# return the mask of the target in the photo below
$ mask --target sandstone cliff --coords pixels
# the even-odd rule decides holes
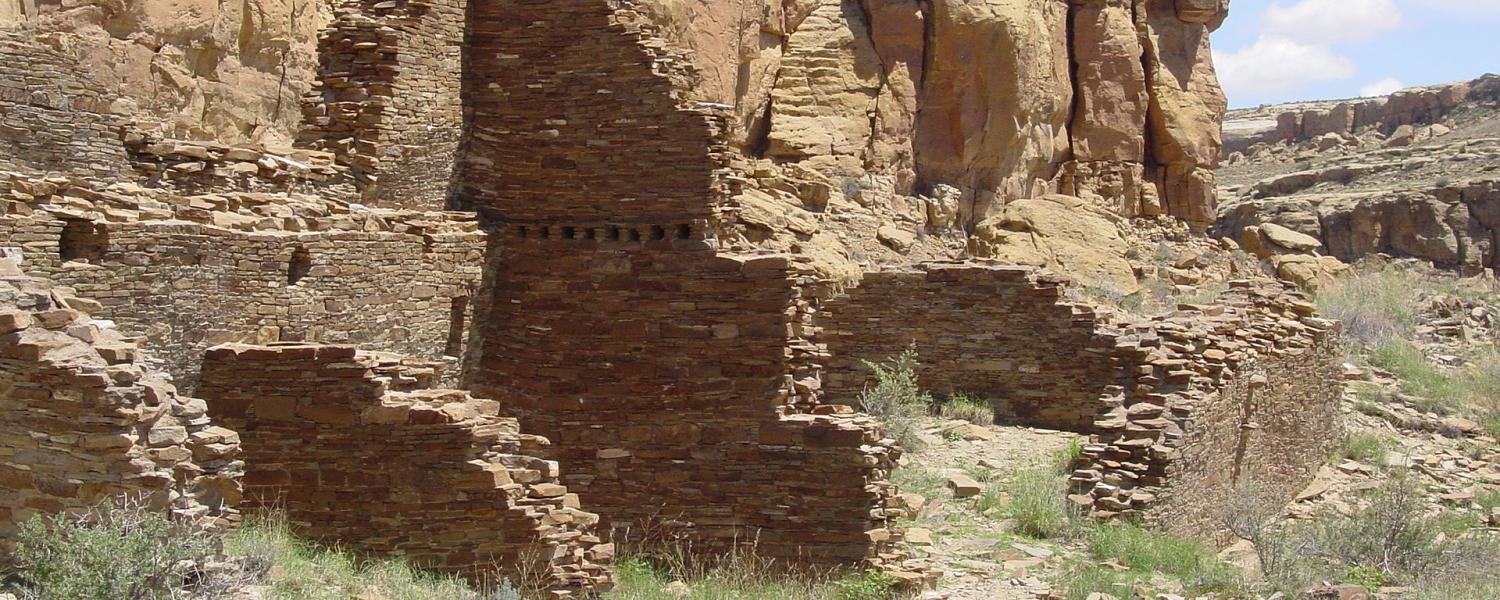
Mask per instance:
[[[931,195],[940,184],[959,189],[958,224],[971,229],[1011,200],[1061,192],[1101,201],[1128,216],[1170,214],[1201,225],[1214,215],[1213,172],[1221,144],[1219,125],[1226,104],[1211,63],[1209,35],[1227,15],[1228,0],[737,0],[644,0],[644,9],[673,43],[690,50],[701,77],[695,90],[699,100],[730,106],[738,122],[737,142],[748,155],[806,167],[835,179],[863,179],[862,185],[897,195]]]
[[[74,58],[98,85],[121,98],[110,109],[168,137],[228,142],[290,142],[301,119],[300,97],[311,87],[317,62],[316,35],[330,19],[332,3],[309,0],[87,0],[75,2],[8,0],[0,3],[0,29],[21,28],[37,32],[37,41]]]

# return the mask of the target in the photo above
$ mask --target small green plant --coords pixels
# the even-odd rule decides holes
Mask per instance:
[[[1387,582],[1387,578],[1385,574],[1378,569],[1364,566],[1359,566],[1350,570],[1344,579],[1344,583],[1358,585],[1368,590],[1375,591],[1385,586]]]
[[[1083,456],[1084,446],[1084,438],[1080,437],[1071,440],[1068,445],[1058,450],[1053,457],[1053,467],[1055,472],[1065,476],[1072,473],[1074,467]]]
[[[1500,507],[1500,489],[1492,489],[1479,492],[1476,496],[1476,503],[1483,508],[1486,513],[1489,513]]]
[[[187,595],[195,568],[213,555],[208,535],[190,526],[176,522],[146,506],[144,500],[128,497],[100,504],[80,514],[32,518],[20,525],[14,558],[20,565],[19,577],[25,584],[17,591],[23,599],[52,600],[92,600],[108,598],[126,598],[148,600],[178,598]]]
[[[921,444],[916,434],[921,419],[926,416],[933,402],[930,395],[920,389],[917,379],[918,356],[914,344],[897,356],[881,364],[866,361],[864,365],[872,371],[874,384],[865,388],[859,396],[860,407],[865,412],[880,419],[884,423],[892,437],[908,449],[917,449]]]
[[[887,600],[891,598],[899,582],[895,577],[878,571],[870,570],[862,574],[850,576],[837,580],[834,584],[837,591],[837,600]]]
[[[1357,432],[1347,436],[1340,449],[1340,457],[1367,463],[1378,463],[1382,462],[1387,451],[1396,446],[1396,440],[1384,434],[1364,432]]]
[[[994,408],[988,403],[958,392],[939,405],[939,415],[950,419],[963,420],[981,426],[991,426],[995,420]]]

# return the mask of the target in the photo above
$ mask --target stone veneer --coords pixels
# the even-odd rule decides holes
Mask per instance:
[[[202,388],[213,416],[241,433],[247,466],[245,481],[247,510],[283,510],[294,530],[317,539],[351,544],[365,551],[402,556],[419,566],[483,577],[498,565],[508,577],[563,597],[608,589],[610,576],[596,563],[606,562],[614,551],[591,532],[598,516],[579,509],[578,498],[557,481],[558,464],[533,456],[548,444],[546,439],[520,433],[516,420],[498,416],[501,404],[452,389],[429,389],[435,379],[434,366],[387,354],[360,352],[349,346],[290,345],[269,346],[225,345],[207,351]]]
[[[320,198],[254,193],[186,195],[125,185],[101,189],[68,181],[0,173],[0,245],[21,248],[30,269],[103,304],[100,316],[116,321],[125,333],[148,340],[151,359],[192,390],[204,348],[230,341],[314,341],[357,344],[434,359],[463,355],[471,294],[479,282],[485,236],[472,215],[461,213],[423,213],[364,208]]]
[[[241,469],[238,435],[209,421],[204,401],[181,396],[165,380],[139,363],[137,347],[104,323],[89,319],[100,307],[44,280],[21,275],[12,258],[0,258],[0,419],[0,550],[5,550],[20,523],[39,514],[81,510],[124,496],[141,500],[145,506],[214,527],[237,524]]]
[[[342,163],[350,166],[365,202],[421,210],[439,210],[445,206],[460,144],[463,120],[460,95],[467,0],[344,0],[337,5],[335,20],[321,32],[319,40],[320,74],[303,102],[304,124],[298,140],[308,147],[334,152]]]
[[[930,263],[907,269],[867,273],[858,285],[825,302],[817,323],[824,329],[816,340],[829,346],[824,388],[830,399],[855,404],[871,372],[863,363],[882,363],[914,345],[920,357],[919,377],[922,387],[943,396],[961,393],[990,402],[1001,420],[1085,432],[1108,407],[1101,401],[1105,388],[1118,379],[1118,367],[1108,360],[1113,340],[1096,332],[1097,316],[1089,306],[1064,301],[1062,280],[1027,267],[982,263]]]

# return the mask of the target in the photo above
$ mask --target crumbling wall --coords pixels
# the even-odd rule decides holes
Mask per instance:
[[[78,298],[44,280],[22,276],[10,258],[0,259],[0,406],[0,550],[16,534],[18,524],[39,514],[82,510],[123,495],[139,498],[148,507],[220,527],[238,522],[240,469],[239,436],[209,420],[203,401],[178,395],[173,386],[138,362],[138,348],[108,326],[88,316],[99,311],[98,304]]]
[[[305,345],[252,346],[229,345],[213,348],[205,355],[203,389],[214,417],[241,432],[246,462],[246,510],[280,510],[297,532],[326,541],[346,543],[374,553],[401,555],[419,566],[481,576],[500,565],[511,579],[549,588],[562,598],[608,588],[609,576],[596,562],[607,561],[612,549],[591,532],[598,516],[579,509],[578,498],[558,482],[558,465],[534,456],[548,440],[520,433],[516,420],[498,416],[501,404],[456,390],[429,389],[431,368],[410,368],[400,356],[358,352],[352,347]]]
[[[1110,401],[1115,408],[1093,426],[1096,432],[1071,480],[1077,493],[1069,498],[1100,517],[1130,516],[1167,531],[1220,543],[1228,542],[1222,519],[1232,497],[1256,493],[1270,505],[1284,503],[1309,483],[1342,437],[1338,409],[1342,385],[1339,370],[1339,324],[1314,317],[1315,306],[1279,285],[1239,281],[1213,306],[1197,307],[1117,330],[1116,358],[1131,367]]]
[[[467,0],[409,1],[345,0],[337,6],[335,20],[319,34],[319,73],[303,103],[304,125],[297,138],[309,147],[333,152],[351,168],[366,203],[437,211],[445,205],[452,181],[463,122],[461,98],[462,53]]]
[[[194,386],[202,351],[212,345],[234,341],[261,342],[283,340],[357,344],[434,359],[462,355],[473,292],[480,276],[485,237],[470,214],[362,210],[322,200],[262,194],[217,194],[190,196],[123,188],[101,190],[57,180],[41,180],[16,176],[0,182],[0,245],[21,247],[32,270],[97,299],[103,305],[101,316],[116,321],[124,332],[148,340],[151,358],[188,390]]]
[[[121,141],[127,121],[112,111],[113,98],[104,93],[99,85],[77,67],[77,58],[50,46],[27,32],[0,30],[0,169],[54,172],[113,179],[129,172],[128,160]]]
[[[855,404],[871,372],[863,362],[881,363],[914,345],[920,358],[919,379],[923,388],[944,396],[961,392],[991,403],[1001,420],[1076,431],[1090,431],[1094,421],[1108,408],[1102,401],[1105,389],[1120,377],[1111,359],[1112,339],[1095,333],[1098,318],[1089,307],[1064,301],[1061,282],[1032,268],[982,263],[928,263],[912,269],[867,273],[859,284],[825,303],[817,322],[822,330],[817,339],[829,347],[824,387],[828,399]]]

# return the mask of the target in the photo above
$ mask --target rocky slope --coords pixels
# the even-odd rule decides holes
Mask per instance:
[[[1258,121],[1262,132],[1231,141],[1230,148],[1242,146],[1244,151],[1232,151],[1219,173],[1225,200],[1216,230],[1264,256],[1313,251],[1350,262],[1378,254],[1413,257],[1468,274],[1499,268],[1500,230],[1500,77],[1486,76],[1469,83],[1405,90],[1384,99],[1292,106],[1277,113],[1278,128],[1264,129],[1275,107],[1231,115],[1225,131],[1249,132]],[[1281,240],[1261,244],[1268,226]]]

